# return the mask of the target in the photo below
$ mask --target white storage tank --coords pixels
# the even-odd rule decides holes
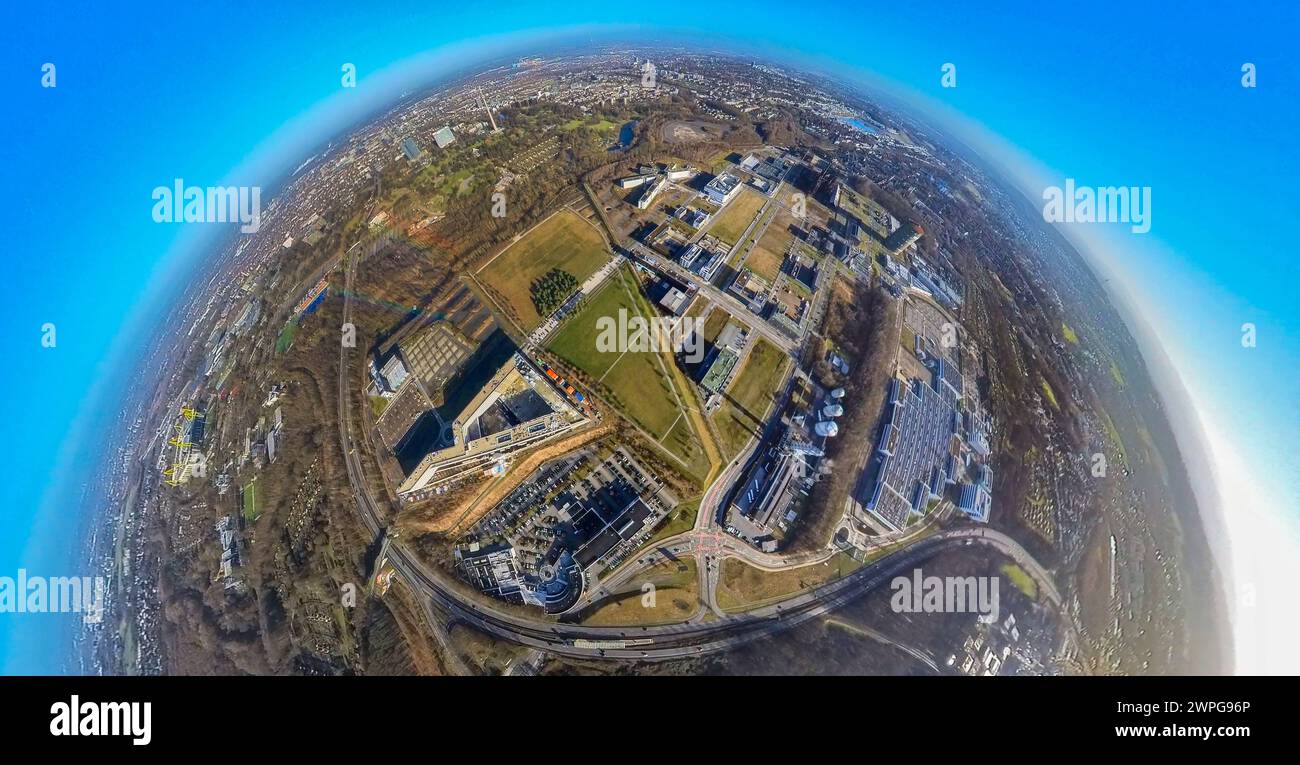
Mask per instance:
[[[817,435],[828,438],[836,436],[838,432],[838,427],[836,423],[830,420],[820,422],[815,426],[814,431]]]

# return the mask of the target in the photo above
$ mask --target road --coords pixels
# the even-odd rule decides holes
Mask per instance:
[[[740,614],[725,614],[710,622],[695,622],[643,627],[590,627],[520,616],[474,600],[444,586],[440,580],[394,544],[389,561],[414,589],[428,593],[431,618],[441,612],[454,620],[464,622],[489,635],[551,654],[575,658],[609,658],[663,660],[694,656],[730,649],[759,638],[770,636],[832,612],[941,551],[974,542],[990,544],[1001,551],[1016,551],[1012,556],[1034,577],[1040,570],[1026,562],[1028,557],[1013,541],[1000,539],[999,532],[981,528],[962,528],[941,532],[868,564],[846,576],[816,588],[805,590],[781,601]],[[1053,599],[1058,599],[1050,580],[1038,580],[1039,587]],[[578,640],[601,645],[578,645]]]
[[[731,315],[739,319],[745,319],[749,326],[788,355],[794,355],[798,342],[774,328],[764,320],[752,314],[746,305],[737,298],[717,288],[697,275],[650,251],[637,242],[632,242],[629,248],[619,250],[622,255],[650,270],[693,288],[716,304],[724,306]]]
[[[646,555],[630,559],[610,576],[598,582],[590,582],[587,590],[564,614],[576,614],[625,585],[634,574],[663,561],[665,556],[688,552],[696,558],[699,577],[699,596],[706,609],[722,614],[716,606],[716,590],[722,557],[739,557],[751,565],[768,570],[780,570],[823,561],[834,555],[834,550],[829,549],[793,556],[778,556],[761,552],[724,532],[726,501],[732,488],[751,460],[756,450],[772,436],[800,377],[797,372],[787,378],[780,398],[766,415],[763,431],[747,443],[743,451],[726,466],[709,486],[700,500],[692,530],[662,541]],[[655,550],[663,551],[685,546],[682,550],[657,554]]]
[[[352,487],[361,519],[372,536],[378,538],[383,527],[362,468],[355,446],[351,441],[351,401],[347,385],[348,356],[350,351],[356,352],[341,342],[338,376],[338,421],[342,450],[349,482]],[[366,243],[370,251],[362,255],[363,244],[359,243],[350,248],[345,263],[343,318],[344,325],[351,323],[351,305],[356,271],[361,261],[380,244]],[[470,674],[468,669],[451,646],[445,625],[436,618],[427,618],[430,630],[438,646],[446,667],[451,674]],[[396,557],[396,546],[389,543],[387,547],[391,558]]]
[[[1040,592],[1057,605],[1061,601],[1049,574],[1016,541],[992,529],[975,527],[944,530],[867,564],[851,574],[821,586],[804,590],[776,603],[739,614],[724,614],[707,594],[706,605],[713,610],[717,619],[646,627],[590,627],[508,612],[450,579],[450,573],[430,570],[396,536],[388,540],[386,560],[420,598],[432,633],[452,674],[469,671],[451,644],[446,624],[462,622],[488,635],[554,655],[592,659],[668,660],[721,651],[785,630],[832,611],[888,581],[894,575],[945,549],[975,542],[991,546],[1016,561],[1037,582]],[[803,561],[761,553],[734,538],[707,528],[698,528],[658,545],[658,549],[675,546],[683,555],[705,549],[703,578],[710,594],[716,585],[717,568],[724,557],[740,557],[760,567],[783,570]],[[347,380],[348,354],[356,350],[341,347],[338,377],[338,413],[341,444],[348,476],[362,522],[375,539],[386,533],[385,523],[365,477],[351,434],[352,416]],[[352,285],[363,255],[346,259],[343,321],[350,321]],[[717,502],[725,495],[725,485],[718,481],[709,490]]]

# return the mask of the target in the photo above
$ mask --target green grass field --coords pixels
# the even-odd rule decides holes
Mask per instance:
[[[598,132],[611,132],[620,128],[620,124],[606,119],[601,119],[589,118],[587,119],[575,118],[561,125],[561,130],[568,132],[572,131],[584,126]]]
[[[1109,368],[1112,379],[1121,390],[1126,387],[1126,381],[1121,371],[1116,363],[1112,361]]]
[[[282,355],[293,343],[298,327],[298,320],[295,318],[287,322],[277,339],[275,350],[275,355]]]
[[[629,292],[635,288],[634,280],[625,268],[620,268],[595,294],[587,297],[581,310],[567,321],[552,337],[548,347],[553,352],[598,379],[604,376],[619,358],[619,354],[601,351],[597,347],[596,340],[599,333],[597,323],[603,316],[617,318],[620,309],[626,310],[629,316],[649,315],[648,307],[644,312]]]
[[[246,523],[251,523],[257,520],[260,515],[260,511],[258,507],[256,488],[257,479],[255,477],[243,490],[243,505],[242,510]]]
[[[1060,407],[1053,389],[1046,380],[1041,380],[1041,387],[1045,397],[1052,408],[1059,411]]]
[[[661,442],[663,446],[683,459],[690,465],[693,473],[700,473],[708,469],[708,458],[697,436],[690,419],[683,415],[675,423]]]
[[[1013,563],[1009,563],[1002,566],[1000,570],[1011,582],[1015,587],[1032,600],[1036,600],[1038,594],[1036,582],[1025,570],[1018,565]]]
[[[658,439],[667,439],[672,428],[679,423],[680,409],[674,397],[675,391],[660,369],[658,355],[646,353],[630,353],[624,355],[610,370],[604,381],[613,390],[623,408],[630,417]]]
[[[653,317],[653,313],[630,272],[623,268],[610,278],[598,293],[589,299],[586,306],[558,332],[550,346],[550,350],[594,377],[608,388],[616,406],[657,438],[665,437],[678,419],[679,411],[673,389],[661,366],[662,360],[658,354],[643,352],[624,353],[604,351],[597,348],[597,321],[603,317],[617,318],[620,310],[626,310],[629,316]]]
[[[739,194],[724,208],[720,215],[709,229],[708,233],[733,245],[741,238],[750,222],[754,219],[766,200],[764,196],[749,188],[743,188]]]
[[[714,422],[724,449],[730,458],[741,451],[751,436],[761,431],[762,419],[780,385],[786,357],[779,349],[762,338],[758,338],[718,409],[713,414]]]
[[[672,512],[646,544],[647,549],[662,540],[691,530],[695,523],[702,497],[696,497],[695,499],[679,504]]]
[[[1077,334],[1068,324],[1062,323],[1062,333],[1064,338],[1071,344],[1077,345],[1079,341]]]
[[[533,304],[529,291],[532,283],[554,268],[562,269],[575,277],[580,284],[605,263],[610,255],[598,230],[571,210],[564,209],[533,229],[520,240],[512,244],[478,272],[478,278],[503,298],[507,304],[505,308],[512,313],[524,330],[532,330],[542,321]]]
[[[597,394],[646,431],[667,451],[686,463],[688,473],[698,478],[708,472],[709,461],[699,437],[689,418],[682,415],[682,408],[688,401],[686,394],[676,386],[668,366],[675,362],[666,354],[643,352],[619,353],[597,349],[598,322],[603,316],[617,319],[620,308],[630,316],[653,317],[653,310],[641,292],[631,271],[625,266],[612,275],[595,295],[588,298],[584,307],[553,335],[548,349],[595,379],[601,388]]]
[[[636,582],[636,589],[606,598],[584,617],[581,623],[592,626],[639,626],[679,622],[692,616],[699,608],[698,576],[694,559],[687,558],[680,561],[666,561],[648,568]],[[648,583],[654,586],[653,595],[643,586]]]

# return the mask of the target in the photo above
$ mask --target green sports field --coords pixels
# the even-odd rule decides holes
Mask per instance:
[[[286,323],[277,339],[275,350],[275,355],[282,355],[292,344],[296,336],[298,328],[298,319],[296,317],[291,319]]]
[[[246,523],[251,523],[257,520],[261,513],[259,507],[259,502],[257,496],[257,480],[255,477],[250,483],[243,488],[242,497],[242,510]]]

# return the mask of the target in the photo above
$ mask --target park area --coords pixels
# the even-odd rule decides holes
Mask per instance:
[[[566,322],[552,337],[548,349],[589,376],[597,393],[643,430],[687,469],[687,473],[698,479],[709,471],[710,461],[686,408],[695,404],[688,399],[681,374],[674,368],[671,353],[601,350],[597,342],[604,316],[617,322],[620,309],[629,317],[652,318],[654,314],[630,270],[624,267],[613,274],[595,294],[589,297],[580,311]]]
[[[741,451],[751,437],[761,432],[763,419],[783,380],[786,357],[778,348],[762,338],[757,338],[742,367],[713,416],[721,444],[728,457],[733,457]]]

